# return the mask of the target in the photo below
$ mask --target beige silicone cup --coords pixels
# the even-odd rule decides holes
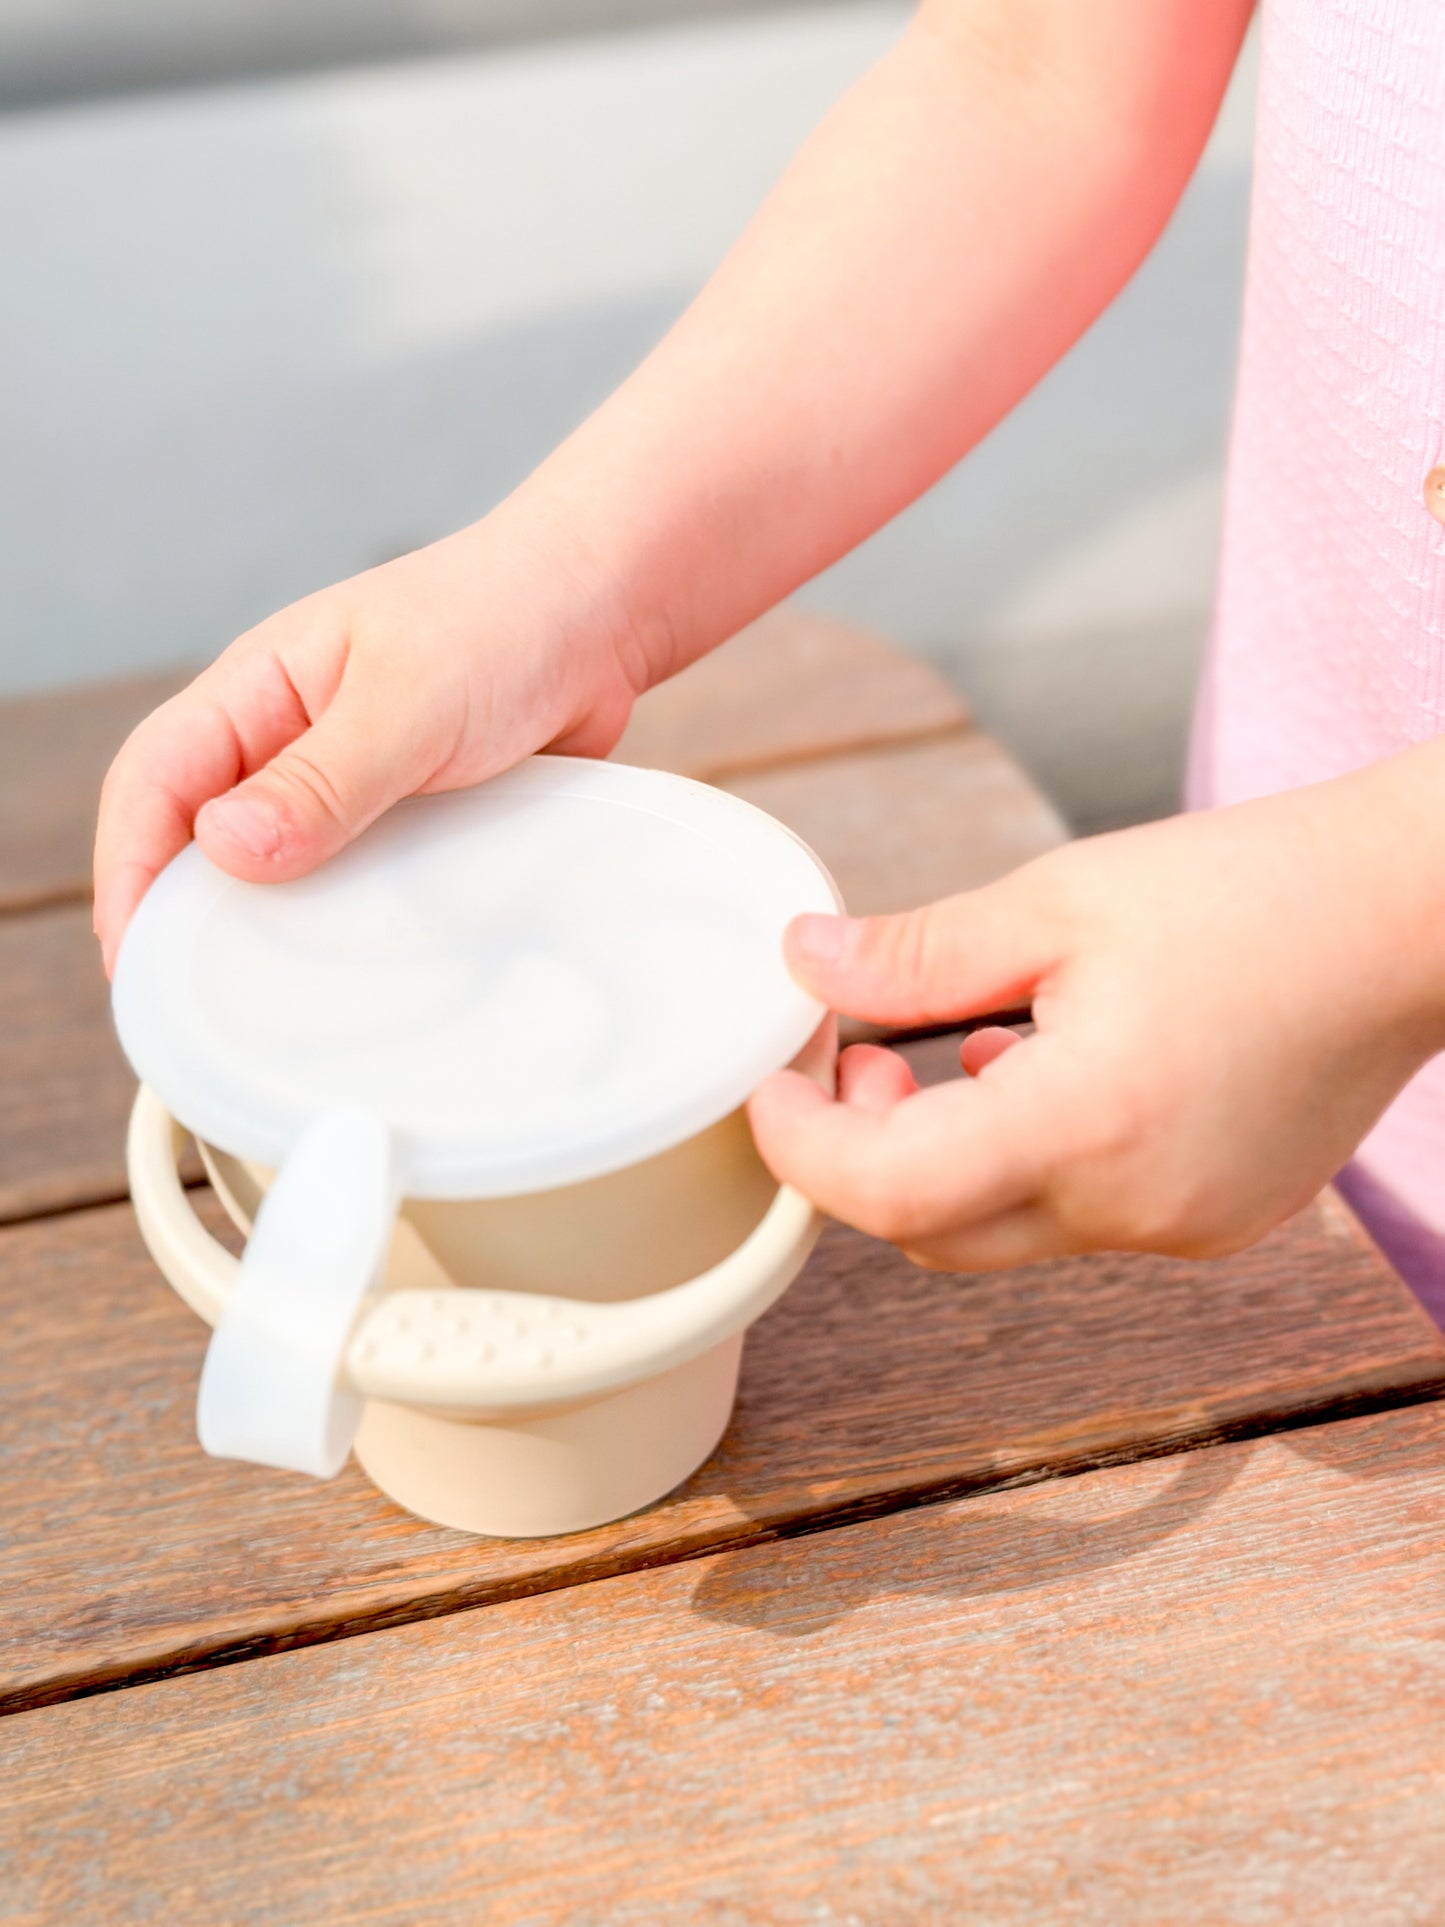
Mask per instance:
[[[680,1145],[609,1176],[530,1196],[468,1201],[406,1200],[396,1221],[382,1292],[363,1308],[345,1354],[344,1381],[366,1401],[354,1451],[373,1482],[402,1506],[439,1524],[505,1537],[551,1536],[605,1523],[653,1502],[695,1471],[719,1442],[732,1411],[745,1328],[777,1299],[800,1270],[817,1238],[818,1219],[808,1202],[770,1177],[758,1156],[742,1110]],[[163,1275],[202,1318],[218,1322],[239,1264],[200,1224],[177,1172],[185,1137],[153,1092],[141,1087],[127,1143],[131,1189],[142,1234]],[[203,1144],[200,1150],[216,1191],[236,1227],[246,1234],[272,1174]],[[832,1024],[823,1026],[797,1065],[829,1081],[837,1044]]]

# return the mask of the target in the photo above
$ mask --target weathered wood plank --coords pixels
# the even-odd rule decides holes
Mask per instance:
[[[1438,1919],[1445,1880],[1438,1793],[1445,1768],[1445,1414],[1438,1407],[1386,1414],[927,1509],[46,1710],[0,1723],[0,1828],[14,1918],[140,1920],[183,1913],[188,1922],[383,1920],[654,1923],[845,1920],[1420,1921]]]
[[[1049,846],[1058,833],[1052,812],[1000,748],[973,731],[934,740],[814,760],[729,782],[803,833],[833,870],[854,910],[882,910],[946,893],[996,875]],[[87,905],[69,905],[0,920],[0,992],[7,1018],[0,1030],[0,1221],[124,1196],[123,1125],[134,1084],[116,1046]]]
[[[834,874],[848,908],[858,915],[892,912],[987,883],[1065,841],[1068,833],[1056,812],[1016,764],[994,741],[975,730],[930,741],[831,756],[821,762],[781,767],[725,779],[721,786],[761,807],[791,827],[816,851]]]
[[[934,667],[861,629],[792,604],[767,616],[676,677],[647,693],[639,702],[614,754],[617,760],[678,771],[710,782],[745,771],[846,751],[899,743],[968,727],[969,710]]]
[[[174,675],[70,690],[0,703],[0,912],[90,896],[92,837],[101,783],[111,758],[131,729],[178,687],[183,679]]]
[[[136,1085],[116,1043],[110,1019],[108,991],[90,926],[90,908],[77,905],[0,919],[0,997],[5,1011],[0,1030],[0,1224],[33,1215],[124,1197],[126,1190],[123,1153],[125,1122]],[[199,1177],[199,1164],[193,1160],[188,1175]]]
[[[750,1336],[737,1415],[718,1455],[674,1496],[621,1524],[547,1544],[480,1541],[413,1521],[377,1495],[353,1467],[330,1486],[204,1458],[195,1442],[192,1413],[205,1331],[153,1272],[124,1206],[12,1227],[0,1240],[0,1598],[0,1703],[20,1704],[85,1690],[94,1683],[546,1589],[940,1491],[1062,1471],[1361,1399],[1410,1396],[1445,1381],[1445,1345],[1337,1202],[1328,1198],[1246,1255],[1212,1265],[1106,1256],[967,1281],[921,1273],[890,1248],[832,1228],[799,1283]],[[951,1053],[937,1042],[913,1053],[939,1067]]]

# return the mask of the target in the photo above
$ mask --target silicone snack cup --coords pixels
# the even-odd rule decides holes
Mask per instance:
[[[689,1474],[719,1439],[731,1409],[744,1330],[788,1286],[817,1235],[812,1207],[769,1177],[752,1142],[743,1102],[762,1077],[790,1060],[831,1081],[837,1028],[786,972],[780,940],[791,915],[840,907],[828,873],[791,832],[737,797],[658,771],[540,756],[473,790],[408,800],[317,872],[281,885],[242,884],[187,847],[149,889],[123,941],[112,989],[117,1031],[142,1084],[128,1139],[132,1190],[142,1231],[165,1276],[216,1327],[200,1382],[197,1428],[206,1451],[329,1478],[353,1447],[375,1482],[409,1508],[448,1524],[507,1534],[547,1534],[601,1522],[651,1501]],[[198,1143],[221,1201],[249,1241],[239,1262],[205,1232],[179,1182],[180,1120]]]
[[[442,1524],[503,1536],[546,1536],[595,1526],[651,1503],[691,1474],[715,1448],[731,1415],[745,1328],[778,1298],[807,1260],[820,1225],[811,1205],[765,1172],[741,1110],[666,1153],[601,1179],[525,1197],[468,1201],[405,1200],[395,1221],[375,1201],[386,1196],[383,1164],[370,1120],[330,1117],[314,1125],[279,1178],[203,1144],[202,1153],[228,1215],[251,1239],[239,1262],[200,1225],[176,1170],[185,1134],[144,1086],[133,1111],[128,1150],[132,1192],[144,1237],[165,1276],[194,1309],[218,1327],[201,1381],[200,1422],[205,1448],[330,1477],[352,1444],[372,1481],[407,1509]],[[291,1290],[298,1252],[353,1261],[384,1219],[385,1272],[370,1290]],[[829,1019],[796,1064],[828,1086],[836,1053],[836,1028]],[[566,1298],[543,1288],[557,1276],[580,1278],[591,1296]],[[318,1172],[329,1178],[324,1211],[297,1215],[294,1200],[318,1201]],[[359,1173],[374,1183],[369,1203],[355,1186]],[[504,1290],[469,1280],[504,1278]]]

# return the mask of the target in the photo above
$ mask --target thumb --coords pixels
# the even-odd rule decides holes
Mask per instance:
[[[423,760],[397,751],[395,721],[374,716],[369,705],[348,696],[344,683],[329,707],[308,728],[261,769],[227,793],[206,803],[195,819],[195,835],[206,855],[228,872],[249,881],[282,881],[308,873],[347,844],[396,800],[420,787],[430,773]]]
[[[1057,938],[1016,894],[996,885],[895,915],[864,918],[805,916],[793,920],[785,939],[785,956],[794,978],[832,1009],[851,1016],[894,1025],[944,1023],[1029,1002],[1037,985],[1057,959]]]

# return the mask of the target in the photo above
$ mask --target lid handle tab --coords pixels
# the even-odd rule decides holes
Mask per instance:
[[[344,1355],[362,1303],[379,1284],[399,1201],[391,1138],[378,1119],[362,1111],[334,1111],[310,1123],[261,1204],[234,1288],[209,1344],[199,1383],[197,1433],[206,1453],[331,1478],[344,1466],[360,1421],[363,1400],[341,1382]]]

